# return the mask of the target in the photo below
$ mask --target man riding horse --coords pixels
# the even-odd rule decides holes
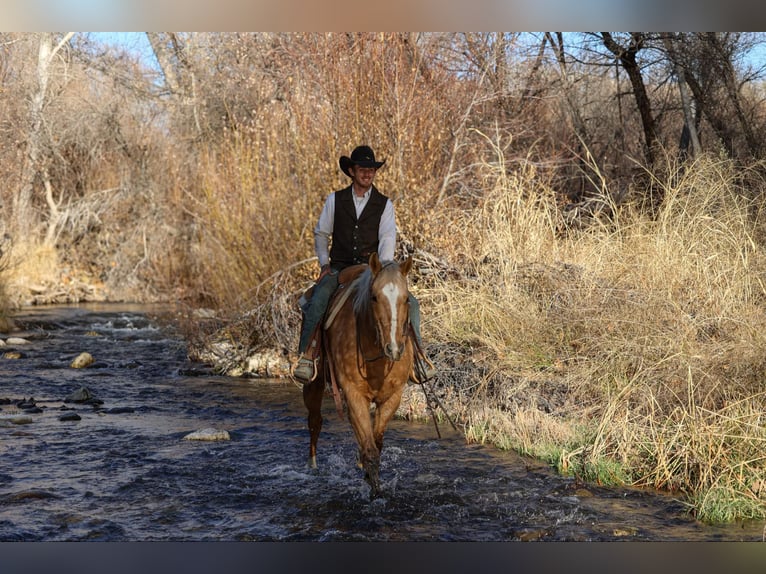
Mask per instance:
[[[368,146],[359,146],[354,149],[349,157],[341,156],[339,162],[341,170],[352,180],[351,185],[328,196],[314,231],[315,250],[321,269],[310,300],[304,308],[304,317],[298,348],[299,358],[292,375],[303,382],[310,382],[316,377],[317,339],[315,332],[326,311],[329,301],[339,284],[338,275],[345,268],[362,263],[367,263],[371,254],[377,251],[380,261],[393,261],[397,233],[393,203],[372,184],[377,171],[386,161],[376,161],[373,150]],[[419,302],[410,293],[409,300],[409,316],[418,345],[422,351]],[[431,363],[423,356],[426,365],[425,380],[436,374]]]

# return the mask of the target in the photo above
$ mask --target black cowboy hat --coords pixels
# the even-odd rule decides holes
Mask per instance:
[[[348,169],[353,165],[357,165],[363,167],[372,167],[378,169],[385,163],[385,160],[379,162],[375,160],[375,156],[373,151],[369,146],[363,145],[355,148],[352,152],[350,157],[345,156],[341,156],[339,160],[340,168],[347,176],[352,177]]]

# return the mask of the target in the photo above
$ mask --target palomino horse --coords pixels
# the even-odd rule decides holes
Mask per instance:
[[[326,382],[331,382],[337,394],[336,382],[345,399],[349,419],[359,447],[359,463],[371,488],[371,499],[380,493],[379,466],[384,433],[387,425],[399,406],[403,390],[413,369],[414,353],[413,341],[410,335],[407,276],[412,266],[411,257],[401,264],[394,262],[382,263],[374,252],[358,279],[348,288],[352,290],[346,298],[340,298],[338,309],[331,301],[323,335],[323,351],[319,362],[317,379],[303,386],[304,402],[308,410],[308,425],[310,433],[309,464],[316,468],[316,447],[322,424],[321,405]],[[340,399],[336,394],[336,403],[341,414]],[[372,403],[376,407],[371,415]]]

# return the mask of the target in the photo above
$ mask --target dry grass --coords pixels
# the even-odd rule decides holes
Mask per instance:
[[[3,237],[0,241],[0,332],[8,332],[12,330],[14,326],[14,322],[12,318],[12,314],[14,306],[9,293],[8,280],[8,272],[10,257],[10,240]]]
[[[469,439],[495,443],[550,460],[561,469],[598,482],[635,484],[684,492],[698,517],[713,520],[766,516],[762,419],[766,373],[766,337],[762,331],[766,268],[760,212],[741,193],[730,164],[707,158],[654,184],[664,190],[665,202],[654,218],[625,203],[613,217],[567,234],[558,233],[560,222],[546,181],[525,163],[510,168],[500,161],[485,165],[489,187],[484,205],[473,214],[466,243],[475,275],[461,282],[447,281],[427,292],[430,334],[440,340],[471,342],[495,369],[481,375],[479,384],[453,379],[450,384],[472,388],[462,409]]]

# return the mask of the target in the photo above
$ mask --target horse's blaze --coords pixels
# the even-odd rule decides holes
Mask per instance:
[[[391,319],[388,333],[389,343],[384,347],[390,349],[391,357],[398,359],[401,355],[402,351],[399,347],[397,340],[398,310],[397,303],[400,297],[400,291],[399,286],[393,283],[387,283],[382,289],[382,293],[390,307],[390,315]]]

